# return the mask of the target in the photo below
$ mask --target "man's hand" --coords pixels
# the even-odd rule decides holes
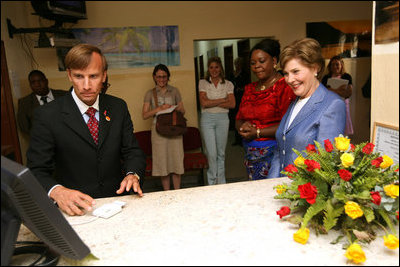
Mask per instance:
[[[71,216],[78,215],[83,215],[85,214],[83,210],[90,211],[92,210],[93,205],[95,205],[95,201],[92,197],[77,190],[69,189],[63,186],[57,186],[51,191],[50,196],[53,200],[57,202],[58,207],[64,212]]]
[[[141,190],[139,182],[139,178],[134,174],[128,174],[122,181],[120,187],[116,192],[117,194],[121,194],[125,190],[128,192],[132,187],[133,189],[133,191],[137,193],[140,197],[143,196],[142,190]]]

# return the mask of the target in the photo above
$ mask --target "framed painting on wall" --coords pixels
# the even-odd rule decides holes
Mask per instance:
[[[399,1],[375,1],[375,44],[384,44],[388,43],[399,42]]]
[[[71,30],[75,38],[81,43],[86,43],[94,45],[100,48],[107,60],[109,68],[123,68],[146,67],[152,67],[160,63],[170,66],[176,66],[180,65],[180,58],[179,35],[178,26],[151,26],[147,27],[131,27],[109,28],[75,28]],[[59,62],[63,61],[62,57],[65,56],[67,49],[62,49],[58,52]],[[59,65],[59,69],[64,71],[63,67]]]
[[[306,36],[317,40],[321,44],[323,57],[329,59],[334,56],[338,55],[344,58],[365,57],[371,57],[371,51],[372,29],[371,20],[356,20],[354,21],[342,21],[320,22],[316,22],[306,23]]]

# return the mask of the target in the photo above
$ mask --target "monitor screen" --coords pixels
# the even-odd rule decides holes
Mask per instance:
[[[38,15],[44,18],[61,22],[76,22],[80,19],[86,19],[86,8],[85,1],[31,1],[32,6],[37,14]]]
[[[21,222],[29,229],[54,252],[72,259],[82,259],[90,253],[90,250],[80,238],[70,225],[61,212],[50,199],[43,188],[27,167],[21,165],[1,155],[1,260],[1,265],[9,265],[13,253]]]

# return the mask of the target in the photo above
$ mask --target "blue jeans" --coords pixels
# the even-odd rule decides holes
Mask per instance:
[[[220,184],[226,183],[225,172],[225,151],[228,137],[229,125],[229,120],[228,113],[209,113],[205,112],[201,114],[200,124],[205,146],[205,150],[208,160],[209,167],[207,171],[207,177],[209,185]]]

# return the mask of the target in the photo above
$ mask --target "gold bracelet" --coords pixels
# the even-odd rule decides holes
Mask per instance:
[[[260,138],[260,130],[258,127],[256,132],[257,134],[257,139]]]

